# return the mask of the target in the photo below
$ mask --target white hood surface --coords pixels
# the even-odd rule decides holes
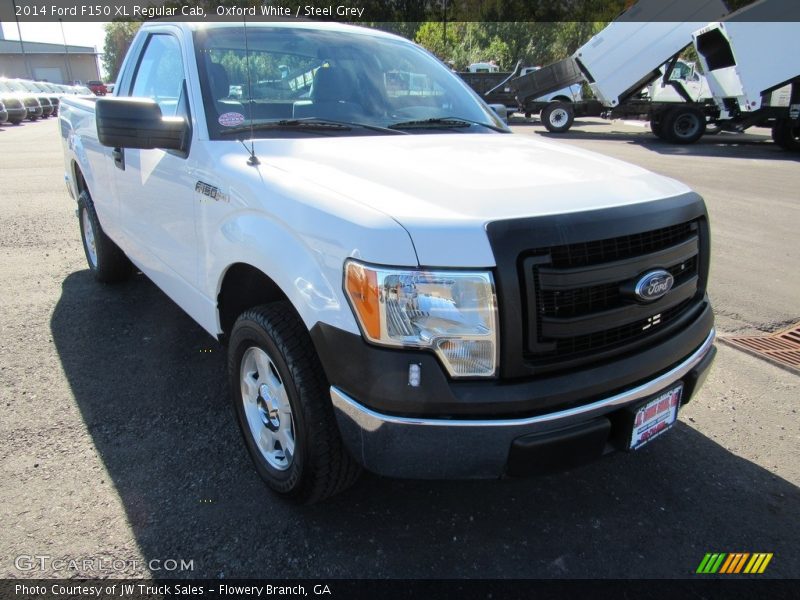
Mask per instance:
[[[387,214],[409,231],[421,265],[468,267],[495,266],[485,229],[490,221],[592,210],[671,197],[690,191],[684,184],[615,159],[536,137],[513,134],[432,133],[428,134],[293,139],[288,154],[286,140],[256,142],[256,151],[264,166],[278,168]]]

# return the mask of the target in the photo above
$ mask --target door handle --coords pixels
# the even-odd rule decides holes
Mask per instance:
[[[112,158],[114,159],[114,163],[116,167],[122,170],[125,170],[124,149],[119,147],[117,147],[112,149]]]

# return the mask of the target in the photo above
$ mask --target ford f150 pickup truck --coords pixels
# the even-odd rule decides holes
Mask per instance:
[[[132,43],[111,98],[64,98],[60,117],[67,187],[75,200],[88,267],[99,282],[120,281],[138,268],[227,349],[231,393],[236,416],[256,469],[273,490],[300,503],[318,501],[349,486],[363,469],[394,477],[451,478],[515,476],[574,466],[616,449],[634,450],[666,431],[701,384],[715,353],[713,317],[706,291],[709,273],[709,224],[703,200],[681,183],[606,157],[531,136],[514,134],[459,77],[418,45],[384,32],[330,23],[186,24],[149,22],[142,27]]]

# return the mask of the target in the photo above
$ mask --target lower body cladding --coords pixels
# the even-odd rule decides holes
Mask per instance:
[[[681,405],[686,404],[703,382],[716,352],[713,343],[715,335],[713,329],[688,355],[657,375],[626,389],[585,403],[529,417],[488,419],[456,417],[447,418],[394,416],[368,408],[335,385],[331,386],[331,397],[341,434],[351,454],[369,471],[390,477],[445,479],[488,478],[546,473],[583,464],[614,450],[629,448],[636,410],[660,394],[682,385]]]

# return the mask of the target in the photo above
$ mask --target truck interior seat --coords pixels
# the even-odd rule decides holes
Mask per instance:
[[[293,117],[297,118],[310,117],[317,117],[335,119],[346,119],[363,112],[363,108],[356,100],[356,93],[355,84],[342,69],[331,66],[319,68],[314,77],[309,100],[301,100],[294,103]]]

